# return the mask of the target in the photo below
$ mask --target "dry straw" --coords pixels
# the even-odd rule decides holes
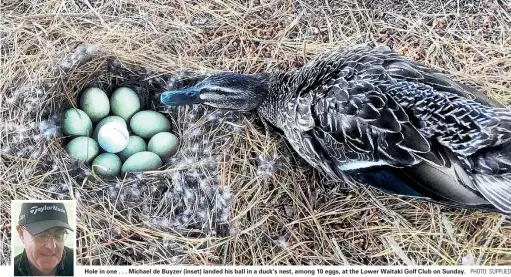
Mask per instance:
[[[511,20],[510,7],[499,1],[406,1],[303,1],[159,1],[2,1],[0,19],[2,72],[0,102],[0,193],[0,265],[10,261],[10,199],[76,199],[78,203],[78,262],[83,265],[152,264],[342,264],[398,265],[511,264],[511,220],[495,213],[448,208],[432,204],[389,196],[367,188],[353,189],[343,184],[327,182],[295,156],[280,136],[266,137],[260,123],[253,115],[193,107],[170,110],[158,106],[157,93],[165,89],[184,85],[195,80],[193,76],[174,74],[185,69],[199,75],[224,70],[255,72],[290,69],[299,66],[313,55],[332,47],[365,42],[386,44],[403,54],[445,71],[456,79],[475,86],[507,104],[511,104]],[[118,85],[129,85],[137,90],[148,107],[165,113],[173,118],[174,130],[183,140],[179,154],[166,162],[164,170],[127,176],[119,180],[107,182],[95,179],[87,167],[72,160],[64,151],[58,119],[64,108],[75,105],[78,93],[91,84],[110,91]]]

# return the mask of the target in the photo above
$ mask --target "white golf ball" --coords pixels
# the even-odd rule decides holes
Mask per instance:
[[[121,151],[128,146],[129,138],[129,133],[126,127],[118,122],[109,122],[101,127],[98,133],[98,142],[101,147],[106,151],[112,153],[117,153]]]

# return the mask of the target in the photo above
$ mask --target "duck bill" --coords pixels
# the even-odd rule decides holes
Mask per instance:
[[[179,106],[184,105],[197,104],[201,103],[199,96],[199,91],[195,88],[188,88],[190,89],[163,92],[160,97],[161,103],[168,106]]]

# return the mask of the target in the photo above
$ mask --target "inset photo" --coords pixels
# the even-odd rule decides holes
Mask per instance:
[[[49,201],[37,200],[14,200],[11,202],[12,212],[11,224],[12,232],[12,255],[13,259],[12,264],[14,268],[14,276],[74,276],[75,253],[76,237],[76,202],[73,200],[53,200]]]

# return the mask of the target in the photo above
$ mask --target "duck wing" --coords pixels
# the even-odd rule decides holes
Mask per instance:
[[[421,154],[430,153],[430,143],[411,123],[408,115],[398,103],[390,96],[385,94],[377,87],[366,81],[358,80],[353,82],[347,82],[343,85],[335,84],[325,93],[324,97],[318,99],[314,106],[315,127],[311,132],[321,145],[331,153],[335,153],[333,158],[341,170],[346,171],[380,165],[407,166],[419,163]],[[430,156],[431,161],[436,161],[434,156]]]
[[[314,106],[315,126],[304,136],[316,143],[309,143],[320,156],[327,159],[332,172],[338,175],[348,173],[365,183],[394,194],[425,198],[432,201],[468,207],[477,207],[494,210],[496,206],[502,211],[507,211],[511,204],[503,195],[511,195],[506,178],[493,175],[469,175],[464,164],[452,149],[461,151],[462,143],[443,140],[444,145],[412,123],[418,119],[412,115],[408,115],[402,105],[399,105],[393,96],[368,83],[357,81],[352,86],[340,87],[333,86]],[[487,146],[490,139],[475,138],[476,143],[462,149],[470,149],[470,153],[476,152],[474,145]],[[465,131],[463,130],[453,130],[452,132]]]

